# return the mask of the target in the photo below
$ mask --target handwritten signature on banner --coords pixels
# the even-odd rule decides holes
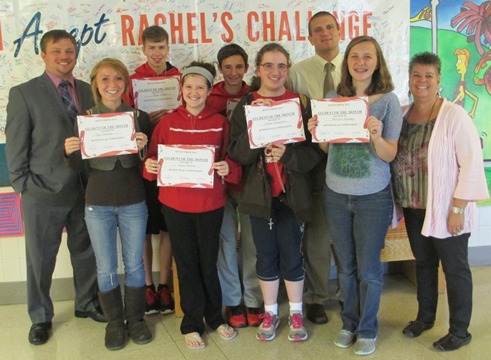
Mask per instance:
[[[87,81],[92,68],[97,61],[105,57],[116,57],[123,61],[131,72],[146,60],[141,50],[141,32],[150,25],[162,25],[169,34],[170,51],[168,60],[179,69],[193,60],[215,61],[218,50],[227,43],[234,42],[244,47],[252,61],[259,48],[266,42],[280,42],[290,53],[293,64],[315,53],[308,39],[308,19],[318,11],[329,11],[335,15],[340,23],[341,49],[345,48],[349,40],[359,35],[371,35],[379,39],[391,71],[398,95],[407,94],[407,83],[408,41],[400,41],[408,34],[409,0],[391,0],[386,3],[375,0],[353,0],[349,2],[334,2],[327,4],[322,0],[292,0],[284,2],[260,0],[116,0],[104,3],[94,0],[77,1],[73,0],[56,0],[37,5],[30,2],[19,2],[15,0],[4,0],[0,13],[0,62],[2,66],[0,73],[0,83],[5,84],[0,91],[0,143],[5,141],[4,134],[8,89],[39,74],[44,70],[44,64],[40,56],[40,41],[44,33],[54,28],[64,28],[76,37],[77,49],[77,66],[74,71],[74,76]],[[251,65],[245,79],[249,80],[255,69]]]

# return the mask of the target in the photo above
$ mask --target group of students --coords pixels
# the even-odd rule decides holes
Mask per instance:
[[[148,61],[130,77],[126,68],[118,59],[105,59],[96,64],[90,77],[95,104],[87,113],[133,112],[135,118],[136,138],[139,154],[123,155],[81,161],[80,140],[75,135],[65,138],[65,155],[73,168],[88,175],[85,191],[85,219],[96,258],[99,299],[107,321],[105,344],[111,350],[124,348],[129,335],[135,343],[143,344],[153,340],[143,315],[157,309],[167,311],[173,308],[167,286],[172,254],[177,267],[183,316],[181,329],[186,345],[192,349],[204,349],[205,324],[227,341],[237,337],[236,327],[257,326],[256,339],[263,341],[274,340],[280,321],[278,298],[280,279],[284,281],[289,304],[288,339],[294,342],[308,340],[303,318],[303,300],[306,274],[302,249],[303,225],[319,217],[326,220],[337,261],[340,298],[343,304],[341,315],[343,326],[333,343],[344,349],[355,345],[354,354],[365,355],[375,352],[378,329],[377,316],[383,284],[383,271],[380,255],[394,211],[391,183],[391,162],[396,158],[401,127],[414,118],[417,110],[403,114],[380,46],[373,37],[359,36],[349,42],[341,62],[339,53],[333,61],[340,76],[320,98],[366,97],[369,105],[369,115],[365,123],[370,139],[366,144],[311,143],[318,119],[313,117],[309,98],[288,88],[299,79],[288,75],[291,64],[289,53],[278,43],[265,44],[256,54],[254,75],[250,87],[242,80],[249,67],[246,52],[236,44],[225,45],[218,53],[218,67],[225,80],[215,85],[215,65],[196,61],[179,71],[167,62],[169,36],[161,27],[151,25],[143,33],[143,51]],[[159,166],[157,155],[159,145],[206,145],[215,147],[214,180],[212,189],[155,186]],[[452,169],[463,183],[458,188],[473,185],[473,192],[447,187],[448,199],[440,207],[470,218],[449,220],[452,232],[448,234],[446,217],[442,214],[440,233],[423,232],[429,239],[463,236],[460,256],[464,256],[472,222],[472,202],[487,197],[476,141]],[[251,149],[244,105],[271,106],[277,101],[299,98],[306,141],[288,144],[276,142],[259,149]],[[183,104],[173,111],[158,111],[149,114],[134,108],[130,79],[180,74]],[[435,83],[428,85],[424,71],[433,69],[435,59],[421,54],[413,60],[410,69],[410,90],[416,93],[425,91],[435,98],[425,124],[438,116],[440,100]],[[330,13],[322,12],[313,16],[309,25],[309,41],[315,41],[313,31],[339,39],[339,25]],[[469,342],[468,319],[462,319],[435,348],[453,350]],[[159,290],[152,287],[151,239],[144,240],[146,234],[161,233],[160,252],[161,270]],[[432,302],[433,313],[410,323],[406,336],[417,336],[432,326],[436,309]],[[118,281],[116,235],[119,228],[125,277],[124,298]],[[398,181],[396,200],[411,192],[410,199],[425,183],[405,187],[406,182]],[[461,110],[459,121],[466,122],[467,135],[473,139],[477,132]],[[454,289],[449,281],[449,299],[460,298],[461,280]],[[329,17],[329,23],[319,28],[312,25],[322,17]],[[410,217],[411,203],[405,203],[404,215]],[[409,239],[421,233],[413,224]],[[322,182],[314,187],[314,173],[320,175]],[[418,271],[425,266],[415,252]],[[418,285],[418,302],[426,291]],[[452,311],[459,311],[461,306],[456,299]],[[227,307],[227,322],[223,317],[222,304]],[[426,192],[420,205],[426,209]],[[440,78],[439,67],[432,79]],[[166,295],[155,295],[165,287]],[[444,261],[444,272],[451,267]]]

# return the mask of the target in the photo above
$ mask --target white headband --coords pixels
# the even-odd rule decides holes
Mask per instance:
[[[213,85],[214,79],[214,77],[212,73],[203,67],[199,66],[193,66],[185,68],[182,72],[182,78],[184,79],[185,76],[191,74],[196,74],[201,75],[207,79],[211,85]]]

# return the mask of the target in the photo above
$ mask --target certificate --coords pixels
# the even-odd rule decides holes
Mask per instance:
[[[181,105],[182,101],[180,82],[180,76],[176,75],[175,76],[138,79],[132,79],[133,92],[135,107],[149,113],[161,110],[173,110]]]
[[[325,142],[338,143],[359,142],[364,143],[369,142],[369,135],[368,131],[364,126],[369,112],[368,97],[349,97],[347,98],[338,98],[315,100],[311,100],[312,110],[312,115],[317,116],[318,122],[317,127],[312,130],[312,142]]]
[[[121,112],[119,113],[93,114],[87,115],[78,115],[77,119],[82,159],[113,156],[125,154],[138,153],[137,147],[133,112]]]
[[[157,180],[159,186],[185,187],[192,188],[213,188],[214,182],[214,170],[213,165],[215,157],[215,147],[203,145],[173,145],[169,146],[163,145],[158,145],[158,163],[159,167],[158,171]]]
[[[250,148],[252,149],[259,148],[263,148],[274,142],[286,144],[288,143],[305,141],[305,136],[300,106],[299,98],[295,98],[276,102],[272,105],[246,105],[245,110]]]

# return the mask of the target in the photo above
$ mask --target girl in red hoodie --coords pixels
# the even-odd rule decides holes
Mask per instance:
[[[155,128],[150,145],[144,171],[145,178],[152,180],[156,179],[159,165],[157,159],[158,144],[171,145],[210,145],[215,147],[214,178],[213,188],[196,188],[163,186],[159,188],[159,198],[168,228],[177,267],[182,308],[184,315],[181,325],[181,333],[185,335],[186,346],[193,349],[203,348],[205,344],[201,337],[205,329],[203,317],[210,328],[215,329],[222,338],[228,340],[236,336],[235,330],[226,324],[222,316],[222,302],[220,286],[216,266],[219,247],[219,236],[223,215],[223,210],[226,200],[225,183],[239,183],[242,175],[240,166],[229,159],[226,153],[229,130],[228,122],[225,117],[206,107],[206,100],[211,91],[216,70],[212,64],[194,62],[182,71],[182,93],[186,105],[181,106],[175,111],[164,116]]]

